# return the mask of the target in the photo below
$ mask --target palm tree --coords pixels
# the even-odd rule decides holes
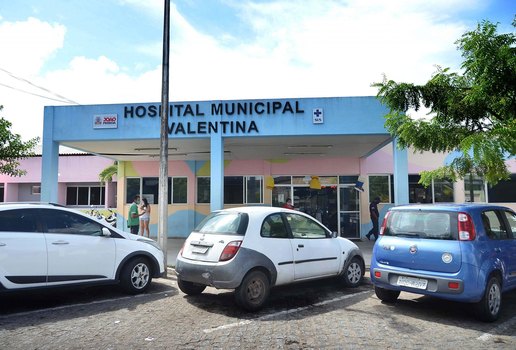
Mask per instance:
[[[102,170],[99,174],[99,179],[102,184],[106,182],[111,182],[113,178],[113,176],[117,175],[118,165],[117,161],[113,161],[115,162],[111,165]]]

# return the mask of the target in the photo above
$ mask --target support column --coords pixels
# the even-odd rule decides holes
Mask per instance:
[[[210,171],[211,178],[210,183],[210,209],[211,211],[223,209],[224,203],[224,147],[222,135],[217,133],[211,135]]]
[[[408,172],[408,158],[407,149],[399,149],[398,144],[395,138],[392,143],[393,147],[394,178],[394,187],[395,205],[401,205],[409,203],[409,195]]]
[[[45,107],[44,112],[43,142],[42,149],[42,161],[41,184],[41,202],[51,202],[58,203],[58,176],[59,154],[59,143],[53,140],[54,118],[54,107]]]

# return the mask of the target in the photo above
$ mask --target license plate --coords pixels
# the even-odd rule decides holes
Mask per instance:
[[[209,247],[203,247],[196,246],[192,247],[192,253],[200,254],[204,254],[208,251]]]
[[[425,279],[403,276],[399,276],[398,279],[398,285],[403,286],[419,289],[426,289],[427,287],[428,281]]]

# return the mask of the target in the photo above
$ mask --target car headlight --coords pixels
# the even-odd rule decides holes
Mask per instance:
[[[146,243],[154,247],[159,250],[161,250],[161,247],[157,244],[158,243],[152,240],[141,239],[137,239],[137,241],[141,242]]]

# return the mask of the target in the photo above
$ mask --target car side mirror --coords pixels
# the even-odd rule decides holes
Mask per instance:
[[[331,237],[333,238],[337,238],[338,236],[338,232],[337,231],[333,231]]]
[[[108,228],[104,227],[102,229],[102,236],[106,237],[110,237],[111,236],[111,232]]]

